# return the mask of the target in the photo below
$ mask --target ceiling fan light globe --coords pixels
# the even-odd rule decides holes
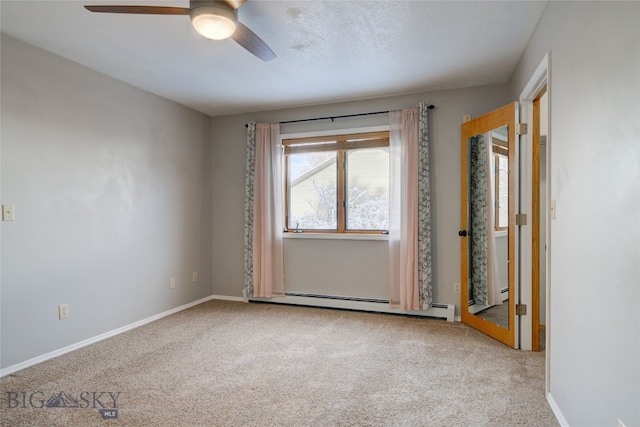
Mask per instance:
[[[235,11],[216,6],[202,6],[192,10],[190,15],[192,23],[197,32],[207,38],[215,40],[222,40],[230,37],[235,32],[237,24],[237,16]]]

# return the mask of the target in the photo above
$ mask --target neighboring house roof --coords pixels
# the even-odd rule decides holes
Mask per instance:
[[[322,171],[329,167],[335,163],[336,156],[332,156],[318,165],[310,169],[295,179],[291,182],[291,186],[294,187],[302,182],[306,181],[307,179],[316,175]]]

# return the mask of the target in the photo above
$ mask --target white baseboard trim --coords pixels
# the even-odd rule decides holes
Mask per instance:
[[[560,409],[550,393],[548,393],[546,397],[549,404],[560,425],[563,427],[569,427],[569,423],[566,420]]]
[[[454,321],[455,306],[452,304],[444,304],[434,303],[432,307],[426,310],[405,310],[390,308],[388,303],[342,299],[316,297],[292,296],[288,296],[282,297],[266,298],[250,297],[249,301],[265,302],[300,305],[317,307],[345,309],[385,313],[402,314],[429,317],[443,318],[450,322]]]
[[[31,366],[59,356],[86,346],[114,336],[170,315],[192,307],[216,298],[216,296],[212,295],[169,310],[121,327],[113,330],[64,347],[5,368],[0,370],[0,378]],[[239,301],[244,301],[241,297]]]

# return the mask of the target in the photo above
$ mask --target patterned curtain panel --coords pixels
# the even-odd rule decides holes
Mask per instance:
[[[487,149],[484,135],[479,135],[470,139],[469,189],[470,223],[470,278],[469,283],[471,288],[469,292],[476,304],[488,305],[488,271],[487,246],[488,242],[487,231],[487,167]]]
[[[253,296],[253,228],[254,206],[255,150],[255,138],[256,122],[250,122],[248,125],[246,151],[245,184],[245,211],[244,234],[244,283],[243,296],[246,298]]]
[[[430,173],[430,157],[429,152],[427,103],[419,103],[419,134],[418,138],[419,148],[418,183],[419,181],[418,208],[418,273],[419,295],[421,309],[425,310],[431,307],[433,301],[432,292],[431,221]]]

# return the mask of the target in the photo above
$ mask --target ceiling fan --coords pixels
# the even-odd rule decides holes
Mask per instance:
[[[247,27],[237,20],[237,9],[244,4],[247,0],[190,0],[189,8],[178,7],[148,6],[104,5],[85,5],[84,7],[91,12],[154,15],[189,15],[193,26],[202,36],[216,40],[222,40],[230,37],[248,51],[265,62],[276,58],[276,54],[264,41]]]

